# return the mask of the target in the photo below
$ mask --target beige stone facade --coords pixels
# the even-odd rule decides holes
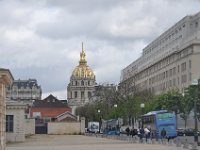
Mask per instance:
[[[200,79],[200,71],[199,67],[200,61],[200,12],[192,16],[187,16],[185,17],[161,35],[146,47],[143,50],[142,56],[128,66],[122,70],[121,74],[120,89],[122,93],[127,94],[133,94],[134,92],[147,90],[155,94],[159,94],[167,91],[172,88],[177,89],[181,92],[183,92],[184,88],[191,84],[194,79]]]
[[[7,119],[6,125],[7,124],[6,138],[6,142],[20,142],[25,141],[25,131],[26,127],[25,120],[25,113],[26,105],[25,105],[22,103],[17,102],[13,101],[7,101],[6,104],[6,117],[9,118],[9,117],[13,118],[12,122],[10,124],[9,121],[12,121]],[[9,127],[10,125],[11,127],[11,128]]]
[[[0,150],[5,150],[5,123],[6,115],[5,117],[6,111],[6,86],[10,85],[11,83],[12,85],[13,80],[14,80],[12,75],[8,69],[4,69],[0,68]]]
[[[85,132],[85,118],[82,117],[80,121],[74,122],[49,122],[48,125],[48,134],[71,134],[69,135],[78,134],[84,134]]]
[[[35,118],[29,118],[25,119],[25,136],[27,136],[35,134]]]

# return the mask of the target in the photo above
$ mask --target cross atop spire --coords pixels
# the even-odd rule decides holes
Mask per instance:
[[[82,54],[84,52],[83,43],[82,41]]]

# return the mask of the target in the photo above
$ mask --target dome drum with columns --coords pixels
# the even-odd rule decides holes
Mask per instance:
[[[74,69],[70,78],[70,82],[68,85],[67,89],[68,101],[69,105],[73,108],[74,107],[82,106],[89,102],[90,102],[90,98],[92,97],[95,90],[95,86],[96,84],[95,79],[95,75],[93,71],[87,64],[87,62],[85,56],[86,56],[83,47],[83,42],[82,45],[82,50],[80,54],[80,58],[79,65]]]

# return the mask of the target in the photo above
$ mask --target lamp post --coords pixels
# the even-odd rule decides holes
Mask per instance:
[[[194,95],[195,93],[194,100],[194,113],[195,127],[194,140],[198,145],[198,129],[197,114],[197,97],[198,99],[197,94],[198,91],[197,91],[195,87]],[[194,79],[192,82],[193,87],[194,86],[198,85],[198,80]]]
[[[143,116],[144,112],[145,104],[143,103],[141,103],[140,106],[142,114]],[[140,127],[143,127],[143,123],[141,118],[141,122],[142,126],[140,124]]]
[[[145,105],[146,104],[142,103],[141,102],[140,107],[142,111],[142,116],[144,113],[144,109]]]
[[[119,128],[119,122],[118,118],[116,114],[117,110],[116,112],[117,106],[117,104],[114,104],[115,110],[115,117],[117,121],[117,131]]]
[[[100,134],[101,124],[101,118],[100,114],[101,110],[99,108],[97,111],[99,115],[99,132]]]
[[[117,119],[116,113],[117,105],[118,104],[114,104],[115,110],[115,119]]]

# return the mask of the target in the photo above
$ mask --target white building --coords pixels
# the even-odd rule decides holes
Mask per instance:
[[[173,88],[179,89],[180,92],[183,92],[184,88],[191,84],[192,80],[200,78],[200,70],[198,65],[200,64],[200,13],[190,16],[185,17],[170,28],[162,34],[147,46],[143,50],[142,56],[121,71],[120,88],[120,92],[127,94],[131,94],[137,91],[142,91],[146,90],[154,93],[155,94],[159,94]]]
[[[42,91],[41,86],[40,87],[37,83],[37,80],[35,79],[22,80],[18,79],[20,80],[14,80],[13,84],[12,85],[8,87],[6,92],[7,94],[7,98],[11,100],[18,101],[23,101],[25,103],[32,103],[33,100],[41,100]]]

